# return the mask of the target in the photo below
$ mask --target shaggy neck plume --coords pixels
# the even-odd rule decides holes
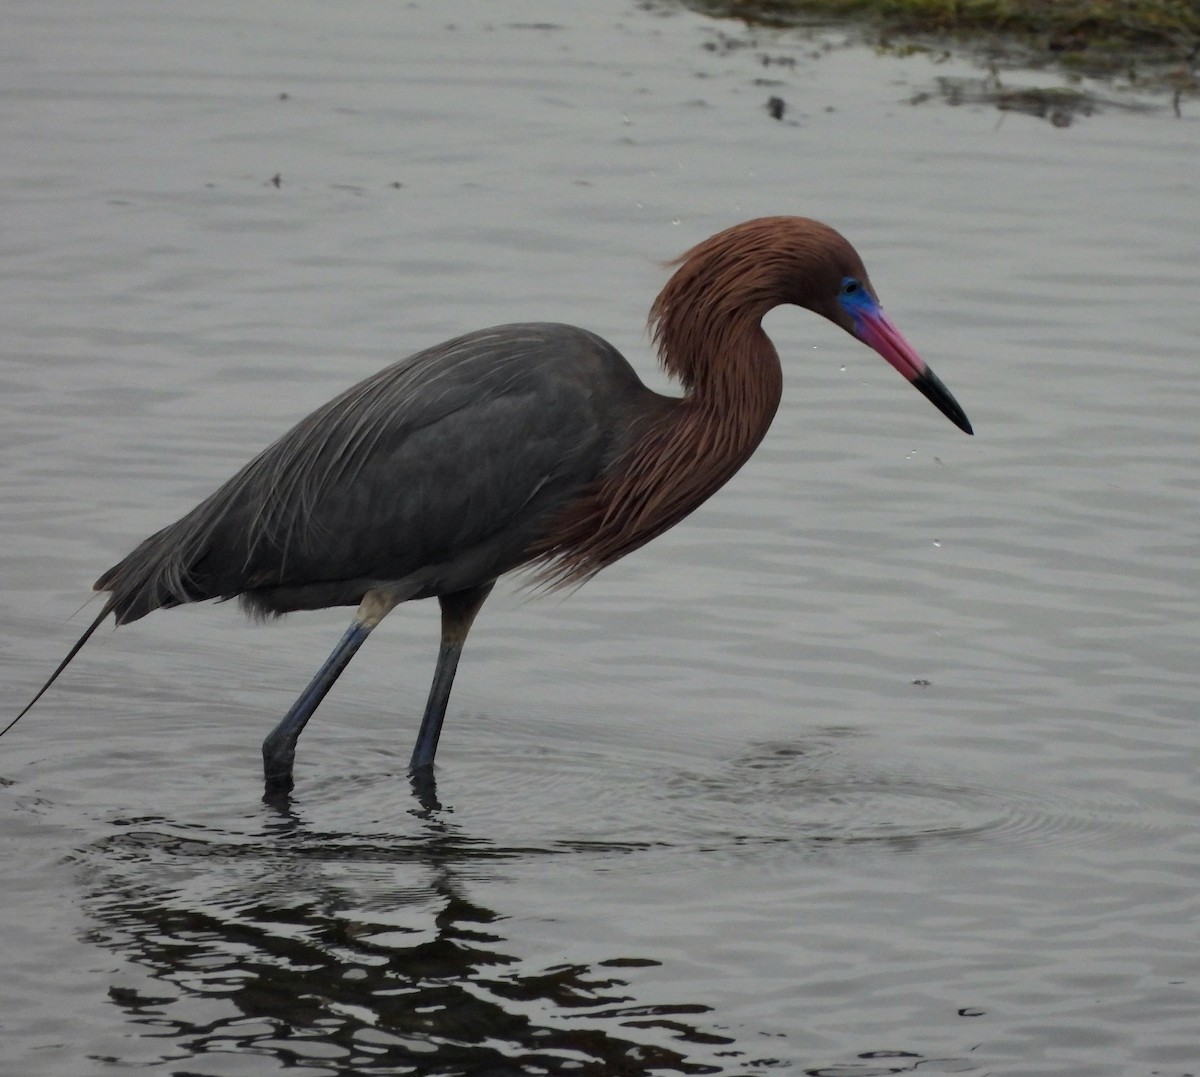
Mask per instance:
[[[782,392],[782,373],[777,353],[759,323],[767,311],[788,299],[783,263],[770,255],[792,239],[767,220],[728,230],[688,252],[652,307],[650,321],[661,364],[686,390],[682,399],[663,398],[663,408],[636,433],[628,449],[591,496],[571,507],[537,558],[547,562],[540,578],[551,585],[578,583],[665,531],[694,510],[734,475],[762,440],[776,412]]]

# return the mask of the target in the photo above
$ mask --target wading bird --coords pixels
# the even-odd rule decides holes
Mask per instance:
[[[812,219],[770,216],[735,225],[687,251],[651,308],[650,322],[661,365],[684,389],[679,398],[650,391],[614,347],[585,329],[554,323],[511,324],[478,331],[409,356],[359,383],[308,416],[181,519],[148,538],[93,585],[109,597],[95,620],[14,723],[42,696],[110,612],[119,626],[180,603],[238,597],[245,611],[263,617],[334,606],[358,605],[352,623],[318,673],[262,745],[267,792],[290,791],[296,742],[306,723],[363,641],[388,612],[404,601],[436,597],[441,606],[441,647],[411,763],[414,776],[431,769],[455,672],[472,621],[500,575],[528,565],[547,586],[578,584],[673,526],[720,488],[751,455],[769,428],[782,394],[780,357],[759,323],[776,305],[795,304],[824,316],[878,352],[964,432],[973,431],[958,403],[884,314],[857,252],[837,231]]]

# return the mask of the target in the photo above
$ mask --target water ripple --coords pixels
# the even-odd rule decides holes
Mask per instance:
[[[838,749],[845,735],[833,735],[804,746],[760,744],[716,773],[681,773],[668,783],[668,796],[677,800],[676,810],[695,825],[708,825],[715,833],[737,820],[727,839],[737,842],[883,843],[902,851],[935,842],[994,841],[1028,847],[1111,838],[1116,826],[1139,830],[1134,804],[1113,796],[1094,802],[1007,784],[1000,786],[929,772],[906,762],[890,770],[864,763],[861,756]]]

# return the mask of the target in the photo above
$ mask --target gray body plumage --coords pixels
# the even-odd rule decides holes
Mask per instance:
[[[456,592],[489,581],[522,564],[557,513],[595,483],[628,443],[633,423],[652,397],[624,358],[606,341],[581,329],[549,322],[501,326],[465,335],[397,362],[354,386],[304,419],[183,518],[150,537],[97,581],[96,589],[109,591],[118,625],[133,621],[160,607],[239,596],[250,613],[269,616],[296,610],[357,604],[369,590],[384,588],[399,601]]]

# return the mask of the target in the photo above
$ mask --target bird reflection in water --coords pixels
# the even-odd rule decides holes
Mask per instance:
[[[501,916],[468,896],[467,878],[475,882],[519,858],[596,853],[595,846],[508,849],[470,838],[426,804],[413,811],[422,817],[419,833],[406,837],[318,833],[285,802],[265,805],[262,831],[254,837],[182,830],[160,820],[139,820],[89,851],[87,910],[97,923],[89,937],[144,974],[134,986],[132,971],[109,989],[110,998],[142,1033],[129,1050],[187,1067],[221,1055],[271,1055],[280,1066],[335,1075],[422,1073],[712,1073],[712,1065],[689,1059],[689,1045],[729,1051],[734,1041],[697,1024],[710,1009],[702,1004],[639,1004],[629,974],[658,961],[633,956],[536,968],[506,948]],[[437,798],[431,783],[422,794]]]

